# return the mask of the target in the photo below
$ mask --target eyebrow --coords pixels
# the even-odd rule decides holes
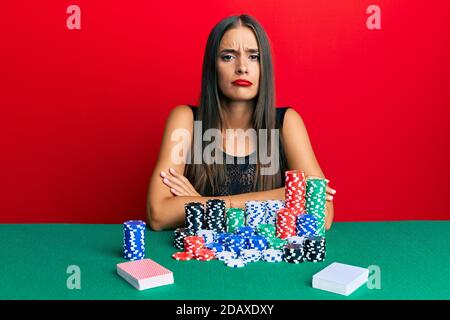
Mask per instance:
[[[232,49],[224,49],[219,52],[221,53],[236,53],[234,54],[240,53],[236,50]],[[248,52],[255,53],[259,53],[259,51],[260,50],[251,48],[246,50]]]

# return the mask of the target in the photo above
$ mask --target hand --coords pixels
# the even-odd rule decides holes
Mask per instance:
[[[336,192],[337,191],[331,188],[327,185],[326,190],[327,195],[326,196],[326,200],[328,201],[332,201],[334,196]],[[327,180],[328,182],[330,181],[328,180]]]
[[[195,189],[191,184],[188,179],[174,169],[169,167],[169,173],[161,172],[160,175],[162,178],[165,185],[169,187],[171,192],[176,196],[201,196]]]
[[[334,196],[336,192],[337,191],[333,189],[328,186],[328,183],[331,181],[327,179],[324,179],[327,181],[326,194],[326,200],[328,201],[332,201]],[[318,178],[323,179],[325,178],[313,176],[308,176],[305,178]]]

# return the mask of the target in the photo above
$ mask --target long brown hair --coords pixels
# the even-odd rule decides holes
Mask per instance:
[[[260,129],[268,129],[268,155],[272,154],[270,130],[277,128],[276,117],[274,76],[271,50],[268,36],[257,20],[246,14],[228,17],[220,21],[212,30],[209,35],[206,46],[203,61],[201,93],[197,113],[197,120],[202,121],[202,133],[211,128],[222,129],[224,116],[221,107],[220,99],[223,95],[218,88],[217,78],[218,79],[216,63],[220,41],[227,30],[243,25],[252,29],[258,42],[260,55],[260,71],[259,92],[255,98],[256,102],[253,112],[252,119],[253,127],[258,134]],[[185,175],[202,196],[214,196],[218,194],[220,186],[224,183],[226,171],[224,164],[206,164],[203,160],[201,164],[193,164],[194,147],[192,142],[191,151],[191,163],[185,166]],[[259,173],[263,165],[257,159],[253,191],[270,190],[281,186],[284,180],[283,176],[285,168],[285,159],[281,140],[280,143],[280,169],[276,175],[263,175]],[[208,142],[202,141],[202,151]]]

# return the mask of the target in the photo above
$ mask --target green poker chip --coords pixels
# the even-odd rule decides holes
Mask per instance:
[[[316,234],[320,236],[325,236],[325,220],[326,198],[326,194],[327,180],[320,178],[306,178],[306,200],[305,209],[307,214],[315,216],[317,219],[317,230]]]
[[[235,233],[238,227],[245,226],[245,214],[243,209],[241,208],[229,208],[226,212],[226,222],[227,232],[230,233]]]

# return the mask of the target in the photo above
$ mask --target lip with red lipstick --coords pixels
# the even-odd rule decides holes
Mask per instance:
[[[253,83],[247,80],[242,79],[238,79],[232,82],[235,85],[247,87],[252,85]]]

